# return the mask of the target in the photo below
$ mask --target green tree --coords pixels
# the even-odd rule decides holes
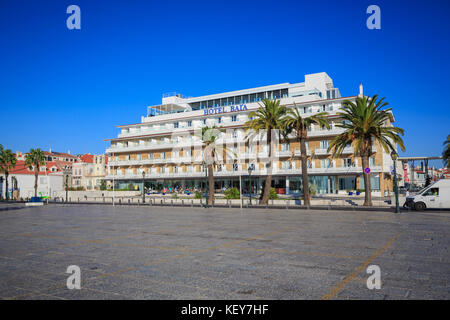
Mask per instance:
[[[225,191],[225,198],[228,199],[240,199],[240,193],[238,189],[234,187],[232,188],[230,188]]]
[[[105,180],[101,180],[100,185],[100,190],[106,190],[107,188],[106,182]]]
[[[327,113],[325,112],[320,113],[307,117],[302,116],[302,115],[294,102],[294,107],[288,109],[287,113],[283,120],[285,129],[288,134],[294,134],[300,145],[300,152],[302,175],[302,185],[305,204],[306,206],[310,206],[310,196],[307,169],[307,157],[306,142],[308,135],[308,130],[312,124],[316,124],[322,127],[330,128],[327,118]]]
[[[268,156],[269,160],[267,166],[267,172],[261,204],[266,205],[268,202],[270,193],[272,178],[272,170],[274,141],[272,141],[272,130],[282,131],[284,126],[283,119],[287,112],[287,108],[284,106],[280,106],[280,100],[272,100],[266,99],[259,103],[260,107],[255,111],[250,112],[248,116],[252,119],[243,124],[247,132],[248,130],[247,139],[248,140],[260,134],[260,130],[262,130],[266,133],[268,146]]]
[[[364,206],[372,206],[371,193],[370,176],[363,170],[369,166],[369,158],[373,154],[372,147],[376,142],[389,154],[397,149],[395,145],[399,145],[402,151],[406,149],[400,135],[404,135],[404,130],[389,124],[393,119],[391,108],[383,109],[389,103],[383,102],[384,98],[378,100],[378,94],[372,97],[357,97],[355,103],[346,99],[343,103],[343,107],[342,111],[336,113],[345,121],[336,125],[346,130],[334,138],[330,144],[328,150],[332,150],[334,156],[339,156],[346,146],[353,146],[355,157],[361,157],[362,163],[362,173],[364,178],[365,194]]]
[[[223,156],[232,153],[222,144],[218,144],[217,142],[223,133],[223,129],[215,126],[209,127],[207,126],[202,128],[201,133],[201,139],[205,145],[205,147],[203,150],[203,163],[207,169],[209,190],[208,203],[212,203],[214,199],[214,193],[215,189],[214,184],[214,167],[218,162],[219,155]]]
[[[37,197],[38,179],[38,174],[41,166],[45,165],[45,156],[43,151],[39,148],[35,149],[30,149],[30,151],[25,157],[25,161],[28,168],[33,169],[34,167],[35,181],[34,187],[35,193],[34,197]]]
[[[9,199],[8,188],[8,180],[9,172],[15,167],[16,163],[16,158],[15,156],[10,149],[5,149],[4,150],[3,145],[0,144],[0,172],[4,173],[5,175],[5,180],[6,194],[5,199],[7,200]]]
[[[443,146],[444,144],[444,149],[442,153],[443,161],[444,161],[444,165],[448,167],[446,168],[450,168],[450,135],[448,135],[446,141],[444,141]]]

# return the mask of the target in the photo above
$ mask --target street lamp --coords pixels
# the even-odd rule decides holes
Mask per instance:
[[[66,179],[65,183],[66,187],[66,204],[68,201],[68,181],[69,175],[66,175]]]
[[[145,203],[145,172],[143,169],[142,174],[143,179],[142,183],[143,181],[142,194],[142,203]]]
[[[249,178],[249,189],[250,201],[250,205],[252,205],[252,187],[251,174],[253,170],[252,166],[250,164],[248,168]]]
[[[393,161],[394,175],[393,181],[394,183],[394,191],[395,195],[396,207],[395,212],[400,214],[399,203],[398,182],[397,181],[396,162],[398,157],[398,155],[396,151],[392,151],[391,153],[391,157]]]

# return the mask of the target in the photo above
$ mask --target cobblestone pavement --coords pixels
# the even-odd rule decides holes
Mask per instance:
[[[20,204],[0,204],[0,298],[5,299],[450,299],[450,212],[403,213],[358,211],[252,209],[144,207],[129,207],[93,205],[52,205],[40,207],[24,207]],[[69,290],[65,284],[69,275],[66,270],[71,264],[81,267],[81,290]],[[369,290],[366,284],[369,274],[365,271],[369,265],[378,265],[381,270],[381,290]]]

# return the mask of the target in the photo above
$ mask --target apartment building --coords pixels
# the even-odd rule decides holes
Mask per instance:
[[[361,160],[354,157],[353,147],[346,148],[340,158],[333,158],[327,150],[330,140],[343,131],[336,125],[343,121],[337,113],[341,108],[344,100],[355,100],[356,96],[341,97],[339,89],[334,87],[332,80],[325,72],[305,75],[305,81],[300,83],[285,83],[197,97],[185,97],[179,94],[163,95],[162,104],[148,107],[146,116],[142,116],[140,123],[119,125],[120,132],[116,138],[107,139],[111,145],[106,151],[110,158],[106,179],[114,183],[115,188],[125,188],[130,182],[142,188],[144,182],[146,188],[169,187],[192,188],[204,188],[206,172],[203,159],[204,144],[198,134],[202,127],[220,126],[225,132],[219,140],[231,151],[232,157],[216,164],[214,172],[216,190],[237,186],[242,180],[242,189],[246,190],[252,180],[252,185],[261,190],[267,171],[268,146],[264,134],[249,140],[244,130],[244,123],[249,120],[249,112],[257,110],[262,99],[278,99],[282,105],[293,107],[294,103],[305,116],[327,111],[330,125],[329,129],[314,125],[309,129],[307,147],[309,180],[317,186],[319,194],[335,194],[363,188]],[[292,194],[301,192],[300,145],[292,136],[288,142],[277,141],[275,153],[276,159],[273,166],[273,187],[280,193]],[[384,194],[385,191],[392,191],[392,161],[390,155],[385,153],[380,146],[375,145],[370,159],[371,183],[374,193]],[[394,119],[393,115],[386,125],[392,125]],[[249,166],[253,169],[250,178],[248,170]],[[363,94],[361,85],[359,94]]]
[[[79,156],[80,161],[73,164],[73,171],[72,173],[74,182],[73,187],[82,187],[88,190],[95,190],[100,188],[101,182],[106,176],[106,167],[108,162],[108,158],[106,155],[84,154]]]

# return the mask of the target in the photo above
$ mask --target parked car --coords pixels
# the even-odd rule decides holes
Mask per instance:
[[[415,209],[420,211],[429,208],[440,208],[450,209],[450,179],[441,179],[425,188],[419,191],[418,193],[407,198],[404,206]]]

